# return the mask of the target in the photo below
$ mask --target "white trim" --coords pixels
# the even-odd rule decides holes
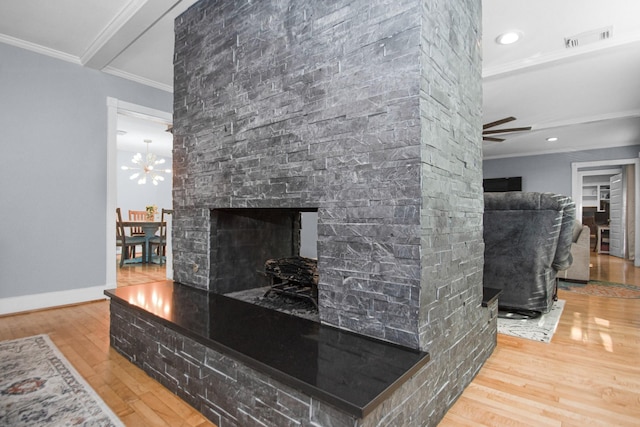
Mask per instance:
[[[577,180],[572,180],[572,192],[572,197],[575,203],[576,207],[576,218],[582,218],[583,206],[582,199],[583,201],[583,195],[582,191],[584,178],[585,176],[604,175],[614,175],[622,172],[622,168],[618,167],[619,168],[607,169],[602,169],[582,171],[577,171]],[[575,187],[573,183],[578,183]],[[573,162],[572,164],[572,171],[573,169]]]
[[[508,158],[522,157],[537,156],[551,154],[560,154],[596,150],[609,149],[621,147],[635,146],[639,144],[636,140],[627,144],[606,146],[601,145],[592,147],[588,146],[572,147],[526,152],[517,152],[506,154],[490,156],[483,156],[483,160],[496,160]]]
[[[116,172],[117,160],[117,129],[118,99],[107,97],[107,138],[106,155],[107,163],[106,204],[107,208],[106,217],[106,273],[105,282],[115,288],[117,285],[116,260],[116,240],[114,223],[116,223],[117,187],[117,176]]]
[[[53,49],[34,43],[12,37],[4,34],[0,34],[0,42],[37,53],[72,63],[79,65],[81,65],[81,61],[79,57],[60,51]]]
[[[166,220],[166,257],[165,261],[166,275],[167,280],[173,280],[173,261],[172,238],[172,227],[173,215],[169,215],[165,218]]]
[[[107,288],[117,288],[117,273],[115,230],[117,199],[117,176],[116,172],[117,156],[117,132],[118,114],[141,118],[171,125],[173,118],[172,113],[167,112],[119,100],[111,97],[107,97],[107,139],[106,143],[107,159],[107,179],[106,204],[107,208],[106,217],[106,278]],[[172,280],[173,274],[172,268],[166,268],[168,278]],[[172,251],[169,243],[166,251]]]
[[[104,292],[109,287],[101,286],[94,286],[96,287],[72,289],[74,290],[59,291],[5,298],[0,298],[0,315],[4,315],[65,305],[82,303],[99,300],[106,299]]]
[[[147,107],[140,105],[118,100],[114,98],[107,98],[113,102],[114,102],[117,107],[117,113],[120,114],[141,118],[165,124],[171,124],[173,120],[173,116],[172,113]]]
[[[609,167],[613,167],[627,165],[634,165],[635,169],[635,197],[636,201],[635,212],[635,223],[640,225],[640,158],[627,158],[629,159],[608,160],[584,162],[571,162],[572,174],[572,197],[574,201],[579,200],[579,208],[577,211],[578,218],[581,218],[582,206],[582,175],[579,175],[579,169],[588,168],[594,168],[599,167],[603,169]],[[634,267],[640,267],[640,256],[638,256],[638,248],[640,248],[640,227],[636,226],[635,241],[636,255],[634,259]]]
[[[635,109],[633,110],[619,111],[615,112],[569,119],[553,122],[549,122],[538,125],[539,124],[532,124],[532,131],[544,130],[577,125],[590,124],[605,121],[640,117],[640,109]]]
[[[133,0],[126,4],[114,18],[109,22],[92,42],[82,56],[81,59],[82,64],[85,65],[89,62],[109,44],[117,36],[119,31],[128,23],[145,4],[147,0]]]
[[[126,72],[122,70],[114,68],[110,66],[107,66],[101,69],[101,71],[108,74],[125,79],[161,90],[166,92],[173,93],[173,85],[169,85],[153,80],[141,77],[141,76]]]

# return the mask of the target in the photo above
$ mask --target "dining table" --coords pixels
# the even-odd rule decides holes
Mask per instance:
[[[166,226],[166,222],[156,221],[123,221],[122,224],[125,227],[139,227],[143,230],[145,239],[145,250],[146,258],[141,261],[145,263],[150,263],[154,262],[152,256],[150,252],[149,241],[152,237],[154,237],[157,230],[162,226]]]

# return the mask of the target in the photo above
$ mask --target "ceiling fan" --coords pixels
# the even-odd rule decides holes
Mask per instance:
[[[508,117],[492,122],[488,123],[483,126],[482,136],[484,141],[501,142],[505,140],[504,138],[493,137],[487,135],[492,135],[506,133],[516,132],[527,131],[531,130],[531,126],[523,127],[501,129],[497,129],[489,130],[491,128],[502,125],[509,122],[516,120],[516,117]]]

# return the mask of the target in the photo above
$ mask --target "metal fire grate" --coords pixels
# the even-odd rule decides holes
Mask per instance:
[[[265,293],[265,297],[272,293],[278,294],[294,298],[303,299],[312,302],[316,309],[318,308],[318,287],[317,260],[309,258],[301,257],[293,257],[277,259],[270,259],[265,262],[265,273],[271,280],[270,289]]]

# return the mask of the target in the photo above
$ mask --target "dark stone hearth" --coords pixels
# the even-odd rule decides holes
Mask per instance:
[[[282,426],[388,427],[436,425],[439,417],[425,412],[434,390],[428,389],[427,378],[438,374],[427,361],[425,353],[366,338],[215,294],[176,284],[154,283],[105,291],[111,298],[111,345],[155,379],[196,408],[219,427]],[[477,332],[484,338],[489,354],[495,345],[497,302],[494,295],[490,295]]]
[[[221,393],[220,384],[206,380],[217,371],[239,382],[238,365],[227,361],[224,367],[218,367],[218,360],[232,358],[250,369],[273,377],[272,388],[277,389],[277,382],[300,391],[309,398],[317,399],[356,419],[364,418],[426,364],[429,358],[427,353],[372,339],[219,295],[176,284],[153,284],[119,288],[105,293],[112,298],[111,339],[112,346],[149,372],[179,395],[189,394]],[[225,405],[220,408],[238,419],[238,405]],[[227,384],[237,397],[244,384]],[[219,352],[218,356],[210,357],[207,349]],[[252,407],[258,404],[251,395]]]

